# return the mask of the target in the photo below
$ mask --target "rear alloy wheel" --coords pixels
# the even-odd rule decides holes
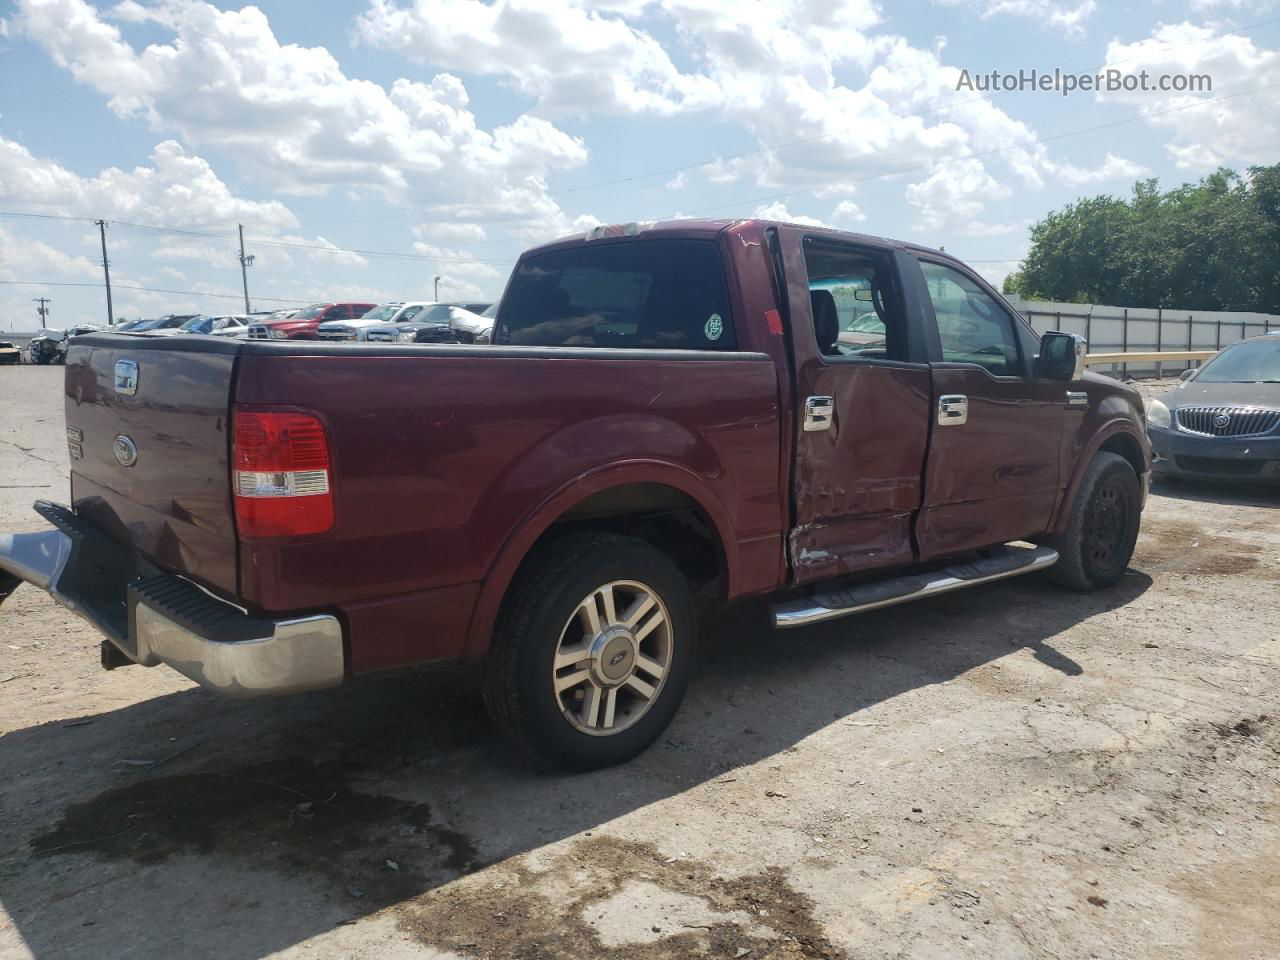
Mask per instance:
[[[1140,485],[1131,465],[1123,457],[1107,452],[1099,452],[1088,467],[1072,504],[1065,531],[1047,542],[1060,554],[1058,563],[1048,570],[1048,575],[1061,584],[1080,590],[1095,590],[1113,585],[1122,577],[1132,556],[1140,526],[1141,494]]]
[[[666,555],[644,541],[608,534],[570,534],[544,547],[528,559],[505,600],[485,668],[485,704],[498,727],[539,762],[558,767],[589,770],[625,761],[648,747],[670,723],[683,698],[691,666],[696,629],[692,597],[683,574]]]
[[[579,731],[592,735],[613,735],[638,722],[660,697],[672,660],[672,634],[670,616],[654,589],[635,581],[614,581],[597,588],[581,601],[562,631],[552,667],[551,682],[563,716]]]

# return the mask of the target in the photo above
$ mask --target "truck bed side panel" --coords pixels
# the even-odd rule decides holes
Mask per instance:
[[[777,467],[778,423],[776,366],[763,354],[687,354],[681,357],[626,356],[622,351],[421,347],[388,352],[285,355],[248,351],[241,357],[236,400],[242,403],[291,405],[321,411],[332,435],[337,521],[333,534],[309,540],[241,544],[242,590],[245,601],[272,612],[349,604],[448,588],[484,580],[504,544],[539,505],[591,470],[638,461],[671,463],[694,479],[728,519],[733,540],[725,549],[782,536]],[[767,572],[752,571],[751,582],[776,583],[777,549],[747,551],[758,565],[767,553]]]

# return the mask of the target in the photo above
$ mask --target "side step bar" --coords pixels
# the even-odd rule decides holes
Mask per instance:
[[[773,623],[776,628],[792,628],[930,597],[1047,568],[1058,560],[1057,552],[1047,547],[1006,546],[993,555],[931,572],[914,574],[838,589],[819,590],[809,597],[772,606]]]

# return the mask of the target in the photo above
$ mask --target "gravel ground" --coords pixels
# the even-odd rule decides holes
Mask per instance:
[[[760,609],[738,608],[709,622],[690,697],[667,737],[633,764],[587,776],[552,776],[533,771],[491,731],[466,671],[452,666],[352,683],[337,691],[264,702],[220,702],[165,668],[100,671],[94,633],[33,588],[21,588],[0,611],[0,957],[192,958],[687,958],[1274,958],[1280,955],[1280,641],[1280,491],[1156,487],[1131,571],[1114,591],[1077,596],[1030,577],[782,635],[765,630]],[[34,529],[33,497],[67,498],[59,369],[0,369],[0,529]]]

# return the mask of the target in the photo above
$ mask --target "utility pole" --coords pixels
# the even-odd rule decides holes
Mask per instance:
[[[244,248],[244,242],[243,225],[238,223],[239,231],[240,253],[239,257],[242,270],[242,278],[244,293],[245,314],[249,314],[251,310],[247,284],[247,266],[252,266],[254,259],[253,255],[246,256]]]
[[[439,286],[441,277],[437,275],[434,278],[434,301],[439,303]]]
[[[107,253],[105,241],[105,233],[106,221],[100,219],[96,221],[100,229],[100,233],[106,292],[108,319],[108,326],[114,326],[111,286]]]
[[[49,310],[45,305],[51,302],[50,298],[39,297],[32,299],[39,304],[38,309],[38,314],[40,318],[41,329],[45,327],[47,323],[47,318]]]

